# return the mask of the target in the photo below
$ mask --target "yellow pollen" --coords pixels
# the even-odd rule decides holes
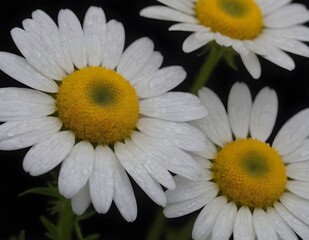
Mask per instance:
[[[207,26],[214,32],[218,32],[223,35],[228,36],[234,39],[244,40],[247,39],[253,39],[257,37],[262,30],[263,24],[262,18],[262,14],[258,5],[252,0],[198,0],[196,6],[196,13],[197,17],[203,25]]]
[[[265,143],[255,139],[240,139],[233,142],[226,144],[218,153],[214,161],[212,170],[214,174],[214,180],[219,187],[221,194],[225,196],[231,201],[233,201],[240,206],[247,206],[251,208],[265,208],[274,204],[284,192],[287,179],[285,166],[281,158],[274,148]]]
[[[57,95],[57,105],[59,118],[64,124],[65,128],[73,131],[77,138],[83,140],[87,140],[93,143],[111,144],[129,137],[137,122],[139,113],[139,102],[135,90],[127,80],[113,70],[100,67],[90,67],[76,71],[64,78]]]

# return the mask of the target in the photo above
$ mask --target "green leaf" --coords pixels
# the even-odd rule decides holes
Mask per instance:
[[[19,235],[18,238],[18,240],[25,240],[25,230],[22,230]]]
[[[32,188],[20,194],[19,195],[19,196],[23,196],[30,193],[35,194],[47,196],[50,197],[58,198],[62,197],[60,196],[56,187],[39,187],[35,188]]]
[[[152,225],[148,231],[146,239],[149,240],[154,240],[161,239],[161,238],[163,231],[164,227],[165,229],[166,220],[160,208],[160,211],[158,211],[155,219]]]
[[[48,219],[44,216],[41,216],[40,219],[42,223],[48,232],[48,235],[53,239],[55,239],[57,235],[57,227]]]
[[[96,234],[92,234],[84,238],[84,240],[98,240],[100,238],[100,234],[94,233]]]
[[[234,50],[227,50],[229,51],[225,51],[224,55],[224,59],[229,66],[235,70],[238,71],[238,69],[237,65],[235,61],[236,54]]]
[[[77,217],[78,221],[82,221],[87,219],[95,215],[96,213],[97,212],[93,210],[89,210],[91,211],[88,211],[82,215]]]

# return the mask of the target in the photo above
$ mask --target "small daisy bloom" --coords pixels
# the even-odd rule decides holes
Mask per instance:
[[[235,51],[239,53],[243,63],[253,78],[259,78],[261,74],[261,67],[257,54],[285,69],[292,70],[296,67],[292,58],[283,51],[285,51],[307,57],[309,57],[309,48],[301,41],[309,41],[309,29],[301,24],[309,20],[309,12],[304,5],[289,2],[292,0],[156,0],[168,6],[151,6],[144,9],[139,14],[145,17],[164,20],[181,22],[170,27],[169,30],[185,31],[194,32],[183,42],[183,50],[186,52],[191,52],[207,44],[213,40],[223,47],[232,47]]]
[[[231,89],[228,100],[228,113],[226,113],[224,106],[214,92],[207,88],[202,88],[199,92],[199,96],[204,106],[208,107],[208,117],[193,122],[207,135],[208,142],[206,150],[195,153],[195,159],[203,169],[203,176],[197,181],[192,181],[179,176],[175,176],[176,190],[166,190],[168,204],[164,211],[165,216],[170,218],[182,216],[202,208],[194,224],[192,235],[193,239],[229,240],[232,234],[235,240],[272,239],[298,240],[296,234],[303,239],[309,239],[309,141],[309,109],[302,110],[285,123],[274,139],[271,145],[266,142],[272,131],[275,123],[278,107],[277,95],[274,91],[266,87],[259,92],[252,104],[250,91],[246,85],[241,83],[236,83]]]
[[[186,151],[195,151],[206,147],[205,137],[200,131],[184,122],[201,118],[207,114],[198,97],[188,93],[176,92],[167,92],[182,82],[187,75],[181,66],[172,66],[160,68],[164,57],[154,49],[153,42],[147,38],[138,39],[124,50],[125,36],[123,25],[115,20],[106,21],[104,11],[97,7],[89,7],[82,26],[74,13],[67,9],[59,11],[58,26],[47,14],[40,10],[34,11],[31,18],[23,21],[23,29],[15,28],[10,32],[16,45],[25,58],[6,52],[0,52],[0,69],[16,80],[32,88],[0,88],[0,121],[7,122],[0,126],[0,150],[15,150],[32,146],[23,160],[23,168],[33,176],[45,174],[62,162],[58,182],[60,194],[72,201],[73,210],[78,214],[82,214],[91,202],[98,213],[106,213],[113,200],[126,221],[133,221],[137,214],[136,200],[126,171],[154,202],[162,206],[166,205],[166,197],[160,185],[172,190],[176,185],[169,171],[194,180],[201,174],[200,168]]]

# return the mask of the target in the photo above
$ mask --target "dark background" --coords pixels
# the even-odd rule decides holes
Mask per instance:
[[[0,51],[6,51],[20,55],[11,38],[10,31],[13,27],[21,27],[22,20],[31,17],[31,12],[37,9],[41,9],[45,11],[56,21],[59,9],[66,8],[72,9],[82,22],[85,13],[89,6],[93,5],[103,7],[107,20],[115,19],[123,23],[126,33],[126,45],[141,37],[146,36],[152,39],[155,44],[155,50],[160,51],[164,57],[163,66],[174,65],[182,65],[188,73],[186,80],[175,90],[184,91],[188,90],[205,57],[201,55],[199,50],[189,54],[183,53],[181,49],[183,40],[190,33],[182,32],[168,32],[168,27],[173,23],[139,17],[139,11],[146,6],[158,4],[155,0],[103,0],[99,1],[89,0],[65,0],[61,1],[51,0],[6,0],[1,2],[0,15]],[[17,196],[22,192],[33,187],[45,186],[46,181],[50,179],[49,173],[39,177],[32,177],[22,170],[22,160],[28,149],[18,151],[6,152],[0,152],[0,190],[1,194],[0,201],[0,240],[7,239],[25,229],[27,239],[44,239],[44,229],[40,223],[39,216],[46,214],[47,203],[45,197],[35,195]],[[291,54],[296,64],[296,69],[290,72],[260,58],[262,66],[262,77],[258,80],[253,80],[240,61],[239,56],[237,59],[238,71],[233,70],[222,61],[215,70],[207,86],[216,91],[225,104],[231,85],[237,81],[246,82],[250,87],[253,97],[263,86],[268,86],[276,90],[279,98],[279,115],[272,138],[284,122],[300,110],[309,106],[309,59]],[[163,209],[155,205],[132,181],[138,204],[138,217],[134,223],[128,223],[122,218],[114,204],[106,215],[96,215],[89,220],[82,223],[82,228],[85,233],[99,232],[103,239],[144,239],[157,213]],[[0,87],[23,86],[0,71]],[[168,226],[176,228],[180,226],[190,217],[185,217],[177,219],[168,219]],[[309,1],[293,1],[304,4],[309,8]]]

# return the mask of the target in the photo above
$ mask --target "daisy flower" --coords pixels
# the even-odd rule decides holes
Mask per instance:
[[[272,239],[298,240],[296,233],[303,239],[309,239],[309,153],[308,149],[309,145],[308,137],[309,133],[309,108],[298,113],[285,123],[274,139],[271,145],[266,142],[272,131],[275,123],[278,107],[277,95],[274,91],[266,87],[259,92],[253,103],[248,87],[242,83],[236,83],[231,89],[228,100],[228,114],[219,98],[209,88],[204,88],[199,91],[199,96],[204,106],[208,108],[209,117],[193,122],[207,135],[207,150],[195,153],[195,160],[200,164],[204,172],[199,181],[191,181],[179,176],[175,176],[176,190],[166,190],[168,204],[164,211],[165,216],[170,218],[182,216],[202,208],[194,224],[192,235],[193,239],[199,239],[228,240],[233,233],[234,240]]]
[[[283,51],[303,56],[309,57],[309,48],[301,41],[309,41],[309,29],[301,24],[309,21],[309,12],[304,5],[289,2],[292,0],[156,0],[168,6],[151,6],[144,9],[140,12],[141,16],[157,19],[180,22],[170,27],[169,30],[185,31],[194,32],[183,42],[183,50],[186,52],[191,52],[213,41],[224,47],[231,47],[240,54],[241,60],[251,75],[256,79],[260,77],[261,73],[261,67],[257,54],[285,69],[292,70],[296,67],[292,58]]]
[[[187,75],[181,66],[172,66],[160,68],[163,58],[159,52],[155,51],[153,42],[147,38],[138,39],[124,50],[125,36],[123,25],[115,20],[106,21],[104,11],[97,7],[90,7],[85,16],[82,26],[74,13],[67,9],[59,11],[58,26],[45,12],[38,10],[33,12],[32,19],[23,20],[23,29],[15,28],[10,32],[17,47],[25,58],[6,52],[0,52],[0,69],[16,80],[32,88],[0,88],[0,121],[7,122],[0,126],[0,150],[15,150],[32,146],[23,160],[23,168],[33,176],[44,174],[62,162],[58,180],[59,192],[65,197],[72,200],[73,211],[78,214],[83,213],[91,202],[98,213],[106,213],[113,200],[126,221],[133,221],[137,214],[136,200],[126,171],[154,202],[162,206],[166,205],[166,198],[160,184],[169,189],[173,189],[175,184],[170,171],[195,180],[200,174],[200,169],[187,152],[205,148],[205,137],[200,131],[184,122],[200,118],[206,115],[206,110],[200,103],[199,98],[189,93],[175,92],[167,92],[182,82]]]

